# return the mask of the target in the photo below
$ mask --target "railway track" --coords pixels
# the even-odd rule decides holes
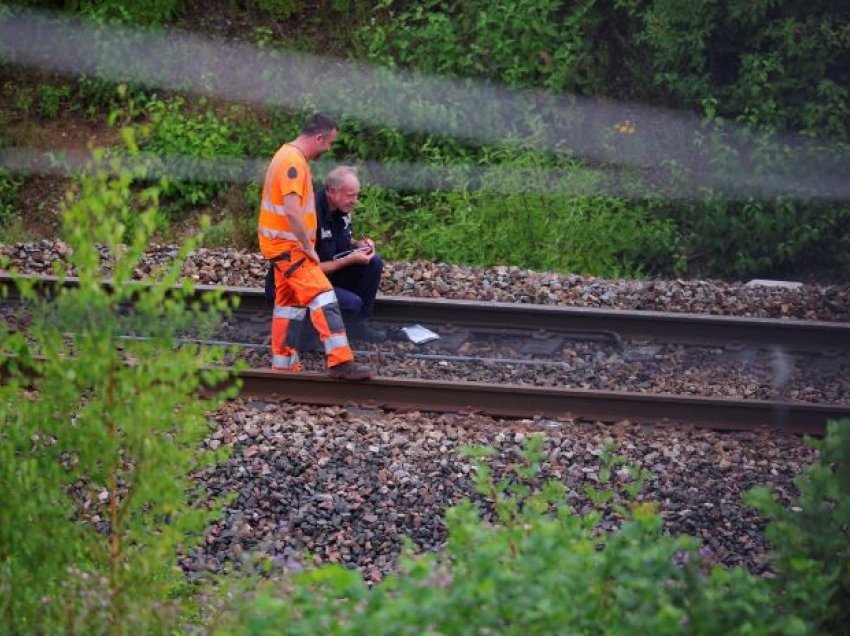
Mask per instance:
[[[446,325],[515,329],[519,324],[541,330],[593,333],[615,333],[622,337],[645,338],[661,338],[668,342],[714,345],[718,344],[763,347],[777,347],[792,351],[828,352],[838,354],[850,351],[850,323],[752,318],[650,311],[611,310],[591,308],[493,302],[466,301],[390,296],[378,296],[374,315],[379,320],[404,323],[434,323]],[[238,296],[240,309],[252,312],[266,312],[270,308],[261,290],[254,288],[195,285],[196,300],[212,290],[223,290],[226,296]],[[60,283],[56,276],[21,276],[36,282],[36,287],[48,293]],[[12,276],[0,272],[0,286],[13,291]],[[77,285],[76,280],[71,277],[61,283],[67,286]]]
[[[743,430],[755,427],[764,427],[785,432],[823,435],[827,420],[850,417],[850,405],[824,405],[756,400],[733,400],[717,398],[566,389],[521,385],[445,382],[410,379],[379,378],[360,384],[331,380],[320,374],[283,374],[271,371],[249,370],[235,374],[242,383],[242,395],[261,398],[274,397],[300,403],[323,405],[357,404],[364,407],[423,411],[478,413],[498,417],[562,419],[582,418],[603,421],[646,421],[684,423],[724,430]]]
[[[406,410],[474,412],[503,417],[590,418],[603,421],[636,420],[682,422],[722,429],[763,427],[797,433],[822,434],[827,420],[850,416],[850,403],[823,404],[784,399],[737,399],[652,392],[614,391],[521,384],[391,377],[379,377],[367,383],[348,383],[330,380],[320,373],[285,374],[252,368],[239,374],[243,395],[280,397],[294,402],[317,404],[357,404]],[[635,311],[624,311],[498,303],[465,302],[417,298],[379,297],[375,320],[393,324],[423,323],[446,335],[446,341],[465,342],[471,333],[508,336],[525,335],[533,354],[547,351],[553,341],[590,341],[621,349],[624,342],[657,341],[722,348],[725,353],[762,351],[774,354],[824,356],[834,368],[841,370],[850,350],[850,325],[843,323],[810,322]],[[235,322],[240,325],[255,323],[258,331],[267,334],[269,308],[260,290],[249,288],[223,288],[225,295],[239,297],[240,314]],[[449,355],[444,348],[435,354],[411,354],[447,364],[461,358],[477,366],[495,363],[470,356]],[[379,373],[391,367],[379,348],[364,352],[371,357]],[[37,287],[48,294],[59,283],[54,277],[35,277]],[[504,358],[497,364],[545,364],[533,356],[524,359]],[[10,278],[0,274],[0,285],[10,287]],[[197,286],[196,297],[214,288]],[[247,346],[262,350],[262,342],[247,342]]]

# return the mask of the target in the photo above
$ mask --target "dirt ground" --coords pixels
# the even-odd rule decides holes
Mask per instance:
[[[79,112],[64,109],[57,118],[48,120],[36,116],[27,117],[5,105],[0,111],[0,120],[7,123],[2,129],[3,146],[41,150],[47,152],[82,150],[121,145],[120,129],[108,125],[105,117],[101,119],[91,119]],[[25,233],[35,239],[55,237],[59,226],[61,205],[73,183],[72,179],[55,176],[32,175],[26,178],[19,194],[19,205]],[[27,79],[17,79],[25,87]]]

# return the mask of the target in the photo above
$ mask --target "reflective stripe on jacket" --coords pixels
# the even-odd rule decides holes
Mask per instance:
[[[290,144],[284,144],[276,153],[267,170],[264,182],[258,225],[258,234],[260,250],[266,259],[272,259],[299,246],[300,242],[294,233],[285,214],[284,199],[287,194],[295,194],[299,196],[301,208],[304,212],[303,221],[311,242],[315,243],[317,222],[311,172],[303,153],[296,147]]]

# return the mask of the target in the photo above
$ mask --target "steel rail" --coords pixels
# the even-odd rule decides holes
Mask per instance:
[[[366,407],[433,412],[472,412],[507,418],[580,418],[611,422],[621,420],[686,423],[715,429],[742,430],[764,427],[771,430],[799,434],[824,435],[827,420],[850,417],[850,405],[820,405],[811,403],[740,400],[663,394],[615,392],[503,384],[495,385],[473,382],[443,382],[414,379],[395,379],[379,377],[366,382],[347,382],[309,373],[296,374],[254,369],[240,372],[241,396],[254,398],[273,397],[293,402],[320,405],[336,405],[355,404]]]
[[[495,385],[473,382],[444,382],[408,379],[374,378],[368,381],[350,382],[333,379],[323,375],[306,373],[283,373],[270,370],[243,370],[237,373],[231,369],[228,379],[216,386],[202,388],[201,395],[210,395],[238,382],[242,398],[269,398],[310,405],[347,405],[405,411],[476,413],[505,418],[589,419],[608,422],[627,421],[684,424],[719,430],[751,430],[760,428],[794,434],[825,435],[827,421],[850,418],[850,405],[820,405],[811,403],[729,399],[661,394],[616,392],[500,384]],[[0,383],[9,379],[11,359],[2,359],[0,363]],[[23,374],[31,381],[38,376],[28,367]]]
[[[375,318],[384,321],[402,323],[421,323],[507,329],[519,328],[557,332],[615,333],[622,337],[654,339],[662,342],[710,345],[730,345],[743,348],[775,348],[791,351],[829,352],[838,354],[850,352],[850,323],[741,317],[635,310],[615,310],[515,303],[468,301],[379,295],[375,306]],[[201,299],[205,293],[216,291],[239,298],[240,308],[252,311],[268,311],[269,307],[261,289],[256,288],[195,285],[193,299]],[[35,280],[37,288],[48,292],[57,286],[59,278],[50,276],[24,276]],[[11,276],[0,273],[0,287],[11,288]],[[63,284],[69,286],[77,284],[76,279],[68,278]],[[132,285],[145,286],[141,281]]]
[[[850,323],[741,317],[634,310],[607,309],[491,302],[478,302],[400,297],[378,297],[375,314],[379,319],[403,322],[434,322],[477,326],[510,327],[522,326],[551,331],[576,331],[613,332],[622,337],[655,339],[663,342],[714,345],[722,343],[754,347],[779,348],[796,351],[850,351]]]
[[[474,382],[443,382],[408,379],[375,378],[360,382],[348,382],[310,373],[293,374],[264,370],[245,370],[235,373],[231,370],[229,379],[214,387],[203,387],[200,394],[208,396],[240,382],[240,397],[259,399],[268,398],[309,405],[356,405],[362,408],[381,408],[400,411],[475,413],[504,418],[588,419],[607,422],[627,421],[688,425],[719,430],[747,430],[762,429],[792,434],[825,435],[827,421],[850,418],[850,405],[821,405],[798,402],[791,403],[757,400],[730,400],[718,398],[551,388],[526,385],[491,385]],[[9,380],[11,359],[0,360],[0,383]],[[23,376],[34,381],[38,376],[28,367]]]

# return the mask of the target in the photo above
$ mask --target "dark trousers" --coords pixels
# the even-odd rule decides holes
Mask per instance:
[[[383,269],[383,260],[376,253],[367,265],[352,265],[330,275],[329,278],[335,290],[342,315],[347,325],[352,324],[361,324],[370,319],[373,313],[376,295],[379,288]]]

